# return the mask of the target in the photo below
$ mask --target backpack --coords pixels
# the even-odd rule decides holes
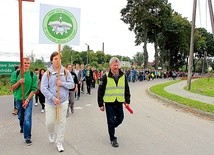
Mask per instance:
[[[64,74],[67,82],[68,70],[67,72],[64,68]],[[47,73],[48,81],[50,78],[51,72],[48,70],[46,71]]]
[[[16,79],[20,73],[20,70],[17,70],[16,73]],[[31,70],[30,73],[32,79],[33,81],[33,72]]]
[[[17,70],[16,73],[16,79],[20,73],[20,70]],[[30,74],[33,82],[33,72],[31,70],[30,73]],[[34,93],[34,94],[38,94],[39,93],[39,89],[37,89]],[[32,87],[32,82],[31,85]]]

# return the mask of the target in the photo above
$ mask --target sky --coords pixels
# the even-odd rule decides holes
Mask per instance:
[[[86,51],[87,48],[86,44],[90,45],[90,49],[96,51],[102,51],[102,43],[104,42],[105,54],[128,56],[131,58],[138,52],[142,52],[142,46],[135,46],[135,38],[134,33],[128,30],[128,26],[120,20],[121,17],[120,10],[126,6],[128,0],[56,0],[35,0],[35,2],[23,2],[23,40],[24,56],[28,56],[33,52],[36,58],[44,57],[47,62],[52,51],[57,51],[58,48],[56,44],[39,44],[39,25],[40,4],[44,4],[79,8],[81,9],[80,26],[80,42],[79,46],[68,45],[74,50],[79,51]],[[19,28],[18,5],[18,0],[6,0],[0,6],[1,21],[0,30],[0,61],[19,61]],[[168,0],[172,4],[172,8],[190,21],[192,20],[192,16],[193,0]],[[196,27],[206,27],[211,33],[211,26],[209,18],[209,14],[206,14],[205,0],[198,0],[198,6],[201,6],[197,8],[196,23]],[[154,60],[154,50],[152,44],[148,44],[149,60],[150,61]]]

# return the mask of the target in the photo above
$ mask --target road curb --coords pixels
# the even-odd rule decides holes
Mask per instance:
[[[153,93],[153,92],[150,91],[150,88],[146,89],[147,94],[153,97],[161,100],[167,103],[167,104],[177,108],[179,108],[185,111],[185,112],[189,112],[197,116],[208,119],[214,121],[214,114],[212,113],[207,112],[193,108],[187,106],[174,101],[168,99]]]

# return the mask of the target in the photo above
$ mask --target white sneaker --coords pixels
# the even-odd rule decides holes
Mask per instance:
[[[43,109],[42,108],[41,113],[44,113],[46,111]]]
[[[38,103],[35,103],[35,106],[38,106]]]
[[[63,152],[64,150],[64,149],[61,143],[59,142],[55,145],[57,145],[57,148],[59,152]]]
[[[52,144],[54,141],[54,135],[55,134],[51,133],[49,135],[49,140]]]

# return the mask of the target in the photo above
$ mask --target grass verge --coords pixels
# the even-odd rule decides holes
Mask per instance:
[[[150,91],[153,93],[168,99],[172,101],[174,101],[180,104],[186,105],[186,106],[200,110],[207,112],[213,113],[214,115],[214,105],[209,104],[205,103],[190,99],[176,95],[169,93],[164,90],[164,88],[175,83],[180,82],[180,80],[175,80],[177,81],[173,81],[162,84],[157,85],[150,88]]]
[[[191,83],[191,88],[190,92],[195,93],[196,93],[207,96],[214,97],[214,78],[200,78],[196,80]],[[186,86],[183,88],[186,89]]]

